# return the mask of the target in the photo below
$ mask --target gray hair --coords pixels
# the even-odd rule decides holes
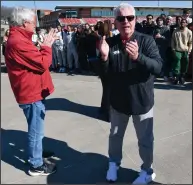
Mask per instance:
[[[23,7],[15,7],[13,10],[13,11],[10,17],[9,18],[9,22],[10,26],[22,26],[22,24],[26,21],[32,22],[34,20],[35,12],[33,10]]]
[[[120,12],[121,9],[125,9],[126,8],[131,9],[134,16],[135,16],[135,8],[131,5],[127,3],[121,3],[118,7],[114,8],[114,16],[117,17]]]

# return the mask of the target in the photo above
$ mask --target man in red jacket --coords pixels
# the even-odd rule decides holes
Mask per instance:
[[[42,140],[44,136],[44,128],[45,106],[45,98],[49,95],[54,91],[54,87],[52,81],[49,70],[52,60],[52,52],[51,47],[55,39],[55,31],[51,30],[47,36],[44,39],[43,43],[39,43],[41,47],[40,51],[33,45],[32,40],[32,36],[34,32],[36,25],[36,18],[35,14],[32,10],[21,7],[14,9],[10,19],[10,36],[7,42],[7,45],[5,53],[5,59],[10,82],[11,86],[17,102],[19,106],[23,111],[28,123],[28,161],[30,165],[29,173],[31,176],[46,175],[51,174],[56,171],[56,166],[44,163],[42,155],[43,153],[42,144]]]

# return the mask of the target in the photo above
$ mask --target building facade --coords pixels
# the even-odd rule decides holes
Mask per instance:
[[[43,16],[39,21],[41,22],[41,27],[42,27],[46,28],[51,26],[55,27],[59,24],[64,23],[61,25],[73,24],[77,24],[86,23],[88,19],[92,24],[92,18],[93,20],[93,25],[98,19],[107,18],[113,18],[114,16],[114,7],[106,6],[107,7],[93,6],[86,6],[88,7],[82,6],[77,6],[71,5],[73,6],[57,6],[55,7],[55,11],[52,12],[48,15]],[[157,17],[162,14],[169,15],[174,17],[178,15],[182,15],[184,9],[189,9],[191,8],[186,8],[162,7],[135,7],[136,12],[136,16],[138,16],[139,20],[145,19],[146,15],[151,14],[155,17]]]

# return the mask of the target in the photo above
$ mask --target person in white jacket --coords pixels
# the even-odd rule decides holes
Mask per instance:
[[[33,42],[35,46],[37,46],[38,49],[40,49],[40,47],[39,42],[43,43],[44,39],[43,34],[42,35],[41,31],[39,27],[36,27],[34,34],[32,36],[32,42]]]
[[[57,28],[57,34],[56,34],[58,39],[54,42],[53,47],[53,58],[52,67],[56,69],[57,67],[59,71],[60,72],[65,72],[66,70],[66,61],[65,50],[63,42],[62,33],[63,35],[62,29],[60,25],[58,25]]]
[[[76,72],[80,72],[79,67],[78,55],[77,52],[75,44],[75,34],[72,30],[71,26],[69,24],[67,27],[67,33],[64,32],[63,38],[67,51],[67,60],[70,73],[71,72],[73,72],[73,58],[75,62],[75,70]]]

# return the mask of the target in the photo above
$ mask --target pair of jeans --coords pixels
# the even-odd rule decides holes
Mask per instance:
[[[19,106],[23,111],[27,121],[28,125],[27,143],[28,145],[28,161],[32,167],[36,168],[42,165],[43,163],[42,153],[43,151],[42,142],[44,135],[44,128],[45,108],[45,100],[41,100],[43,101],[38,101],[33,103],[27,104],[19,104]]]

